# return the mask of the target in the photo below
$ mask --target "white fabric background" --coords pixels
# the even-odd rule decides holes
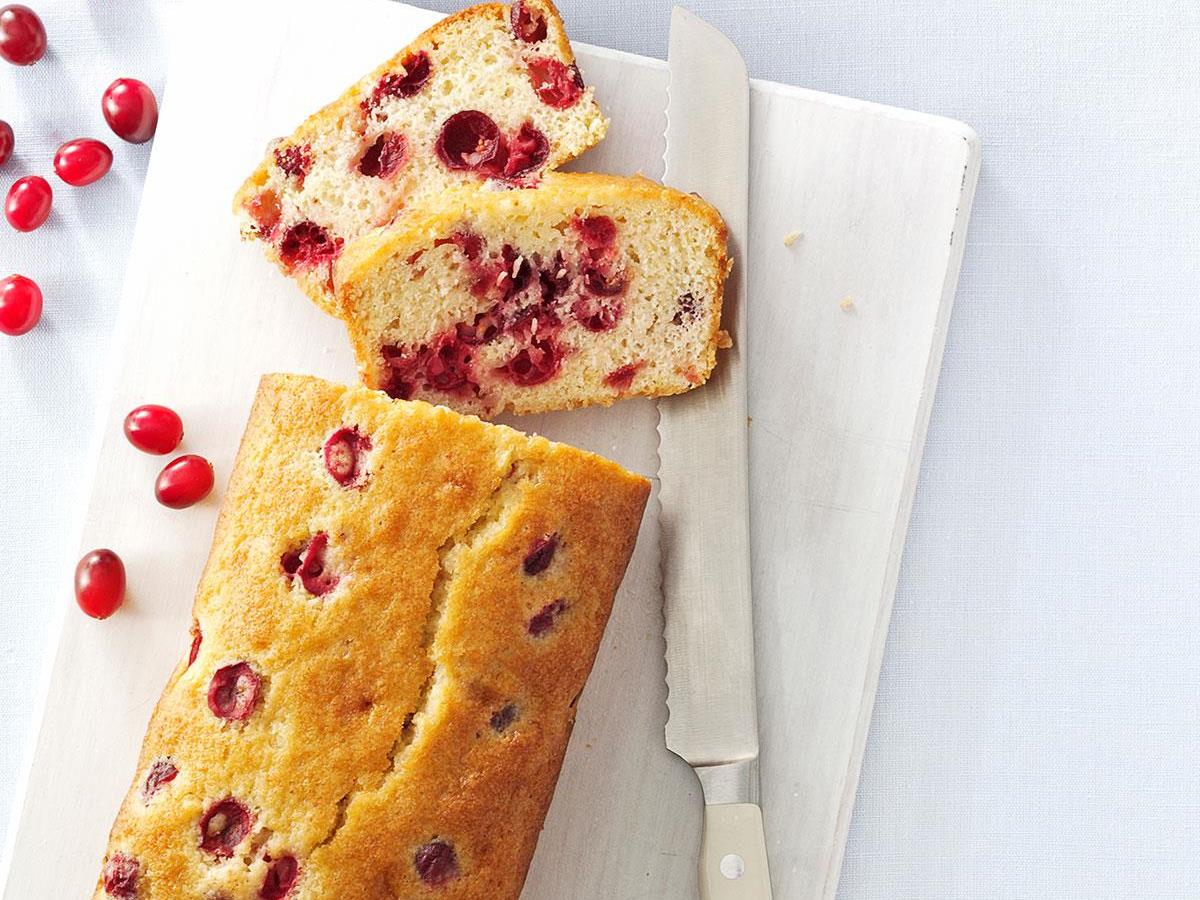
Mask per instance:
[[[1200,898],[1200,399],[1200,6],[1191,0],[948,1],[944,0],[692,0],[691,6],[737,40],[754,75],[962,118],[983,136],[984,164],[901,580],[841,887],[842,898]],[[0,268],[38,279],[48,297],[44,322],[28,337],[0,341],[0,826],[4,828],[31,719],[28,697],[43,661],[52,606],[69,601],[69,573],[55,569],[77,513],[82,461],[148,151],[116,143],[115,173],[89,189],[58,188],[52,223],[28,236],[0,227]],[[47,170],[56,145],[71,136],[108,134],[99,113],[99,93],[116,75],[137,75],[160,89],[166,55],[160,26],[174,0],[40,0],[52,50],[33,70],[0,65],[0,114],[17,130],[18,156],[0,172],[0,191],[22,173]],[[580,40],[663,57],[670,0],[607,3],[561,0],[570,31]],[[429,3],[448,12],[459,0]]]

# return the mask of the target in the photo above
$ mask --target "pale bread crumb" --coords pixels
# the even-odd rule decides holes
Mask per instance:
[[[850,314],[855,314],[857,311],[857,307],[855,302],[851,297],[847,296],[840,301],[839,305],[843,312]]]
[[[716,347],[719,349],[727,349],[733,347],[733,342],[731,337],[728,332],[722,329],[716,334]]]
[[[792,246],[794,244],[804,236],[802,231],[793,230],[785,235],[783,239],[783,244],[788,247]]]

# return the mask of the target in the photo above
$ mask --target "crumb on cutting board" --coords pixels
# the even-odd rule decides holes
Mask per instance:
[[[839,305],[842,311],[848,314],[856,314],[857,310],[857,306],[853,298],[846,296],[840,301]]]
[[[783,238],[783,245],[790,247],[803,237],[803,232],[796,230],[794,230],[787,233]]]
[[[718,331],[716,338],[716,345],[718,349],[727,349],[733,347],[733,342],[731,337],[728,332],[722,329],[723,330]]]

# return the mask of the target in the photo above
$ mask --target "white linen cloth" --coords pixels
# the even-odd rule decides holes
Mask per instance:
[[[1087,2],[892,0],[693,0],[688,4],[740,44],[753,75],[961,118],[982,134],[984,166],[912,523],[840,890],[846,900],[913,898],[1200,898],[1200,579],[1200,6],[1188,0]],[[47,174],[58,143],[82,135],[108,140],[118,156],[112,174],[88,189],[55,186],[55,213],[40,231],[21,236],[0,222],[0,269],[32,276],[47,294],[44,321],[27,337],[0,339],[0,827],[4,829],[34,712],[28,701],[45,660],[54,605],[70,602],[70,572],[61,569],[87,475],[85,453],[148,152],[113,139],[100,116],[100,93],[115,76],[136,76],[162,90],[164,21],[177,0],[33,0],[49,31],[50,53],[29,70],[0,64],[0,113],[16,130],[17,154],[0,172],[0,191],[22,174]],[[616,3],[560,0],[574,38],[662,57],[671,0]],[[428,3],[449,12],[459,0]]]

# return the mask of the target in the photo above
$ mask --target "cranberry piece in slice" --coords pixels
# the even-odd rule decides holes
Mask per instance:
[[[557,347],[549,340],[539,341],[535,339],[530,346],[519,351],[501,370],[515,383],[521,386],[531,386],[545,382],[557,374],[561,364],[561,355]]]
[[[612,218],[602,215],[594,215],[574,219],[574,226],[581,239],[589,250],[602,250],[612,246],[615,242],[617,234],[617,227]]]
[[[30,65],[41,59],[44,54],[47,44],[46,32],[41,20],[33,10],[23,4],[11,4],[0,8],[0,56],[14,65]]]
[[[676,312],[671,322],[678,327],[690,324],[697,318],[699,302],[690,291],[679,296],[676,301]]]
[[[78,563],[75,574],[75,594],[78,605],[88,615],[97,619],[105,619],[114,613],[124,602],[126,577],[123,563],[117,554],[107,549],[98,549],[86,554]]]
[[[131,444],[142,452],[158,455],[168,454],[178,447],[183,437],[183,425],[180,416],[168,407],[155,404],[146,404],[133,409],[124,419],[124,433]]]
[[[573,65],[569,67],[560,61],[551,57],[534,57],[528,60],[528,70],[531,83],[536,94],[543,103],[555,109],[565,109],[576,103],[582,95],[584,86],[581,76],[577,67]]]
[[[476,110],[464,110],[451,115],[443,124],[435,146],[438,157],[451,170],[480,170],[495,165],[504,150],[502,136],[496,123],[484,113]]]
[[[455,332],[449,332],[441,337],[423,357],[426,379],[430,387],[441,392],[455,394],[465,392],[474,382],[471,369],[473,354],[470,346],[459,341]]]
[[[615,300],[603,300],[593,297],[586,297],[576,300],[572,305],[572,313],[587,330],[596,333],[607,331],[614,327],[623,310],[622,304]]]
[[[584,279],[586,287],[591,293],[602,296],[615,296],[624,292],[628,283],[628,278],[624,270],[614,273],[606,274],[594,267],[590,267],[584,271]]]
[[[457,857],[452,845],[439,839],[434,839],[417,850],[414,856],[414,866],[421,880],[429,886],[438,886],[457,878],[459,873]]]
[[[12,127],[5,120],[0,120],[0,165],[3,165],[11,156],[15,143],[15,137]]]
[[[102,109],[105,120],[116,135],[127,142],[138,144],[148,141],[155,133],[158,121],[158,106],[154,93],[144,82],[131,78],[119,78],[109,85],[102,96]]]
[[[191,506],[205,498],[212,490],[214,482],[213,466],[204,458],[194,454],[187,454],[174,460],[162,469],[156,481],[155,488],[156,499],[163,505],[173,509],[182,509]]]
[[[274,190],[266,190],[256,195],[247,203],[246,207],[249,214],[254,222],[259,234],[266,236],[271,234],[280,221],[281,213],[280,197]]]
[[[263,883],[258,892],[258,897],[262,900],[285,900],[291,892],[299,879],[300,868],[295,856],[285,855],[272,861]]]
[[[323,531],[312,536],[304,547],[286,552],[282,555],[280,563],[283,571],[288,577],[299,576],[302,584],[307,591],[315,596],[322,596],[332,591],[339,581],[339,576],[325,571],[325,553],[328,543],[328,534]]]
[[[539,574],[547,569],[554,558],[559,542],[559,534],[551,533],[535,540],[523,563],[524,574],[531,576]]]
[[[45,222],[51,212],[53,193],[50,184],[42,176],[26,176],[15,181],[8,192],[5,208],[5,215],[12,227],[21,232],[33,231]]]
[[[142,788],[142,795],[143,801],[148,803],[153,796],[164,786],[174,780],[178,774],[178,769],[170,759],[162,758],[154,762],[149,771]]]
[[[81,138],[66,142],[58,149],[53,162],[55,171],[64,182],[73,186],[84,186],[96,182],[110,170],[113,160],[112,150],[100,140]]]
[[[539,10],[532,9],[522,0],[514,0],[510,8],[510,21],[513,32],[518,39],[527,43],[536,43],[546,38],[548,31],[546,19]]]
[[[252,715],[260,700],[261,688],[261,678],[247,662],[242,661],[222,667],[215,672],[211,681],[207,697],[210,710],[219,718],[231,721],[244,721]]]
[[[555,625],[557,621],[569,608],[569,604],[562,597],[546,605],[530,619],[527,628],[529,634],[534,637],[541,637],[550,631]]]
[[[105,893],[119,900],[133,900],[137,894],[137,884],[140,872],[140,866],[136,859],[122,852],[116,852],[105,863],[102,874]]]
[[[21,275],[14,274],[0,280],[0,332],[13,336],[23,335],[35,327],[40,320],[43,308],[43,296],[39,287],[33,280]]]
[[[518,717],[519,711],[517,707],[514,703],[508,703],[492,714],[489,723],[491,728],[498,733],[503,733],[515,722]]]
[[[232,797],[228,797],[211,806],[200,820],[201,849],[218,857],[229,858],[250,832],[252,822],[250,812],[243,803]]]
[[[195,662],[198,656],[202,642],[202,632],[198,623],[194,621],[191,629],[192,637],[187,663],[188,669]]]
[[[472,324],[460,323],[456,326],[456,333],[459,341],[468,345],[478,345],[485,344],[491,341],[500,333],[502,326],[501,318],[497,309],[494,308],[485,312],[477,314]]]
[[[508,143],[508,157],[502,173],[508,178],[517,178],[543,167],[549,155],[549,143],[544,133],[526,121]]]
[[[365,151],[358,165],[359,173],[369,177],[390,178],[402,167],[408,157],[408,143],[406,137],[399,133],[384,133]]]
[[[368,436],[360,434],[357,427],[340,429],[331,435],[325,444],[323,450],[325,467],[333,479],[340,485],[346,487],[358,483],[364,474],[362,456],[371,449],[371,442]]]
[[[619,391],[629,390],[636,375],[644,365],[644,361],[638,361],[620,367],[607,374],[604,379],[605,384]]]
[[[373,114],[383,100],[389,97],[407,98],[418,94],[429,80],[431,72],[431,61],[426,51],[419,51],[403,59],[404,74],[393,72],[385,74],[376,85],[370,96],[363,100],[359,106],[369,115]]]
[[[287,268],[305,267],[333,260],[340,252],[343,242],[342,238],[331,238],[327,230],[323,227],[306,220],[290,227],[285,233],[280,243],[279,255]]]
[[[311,169],[313,162],[310,144],[303,144],[274,149],[274,156],[276,164],[285,175],[296,180],[298,188],[302,188],[305,178]]]

